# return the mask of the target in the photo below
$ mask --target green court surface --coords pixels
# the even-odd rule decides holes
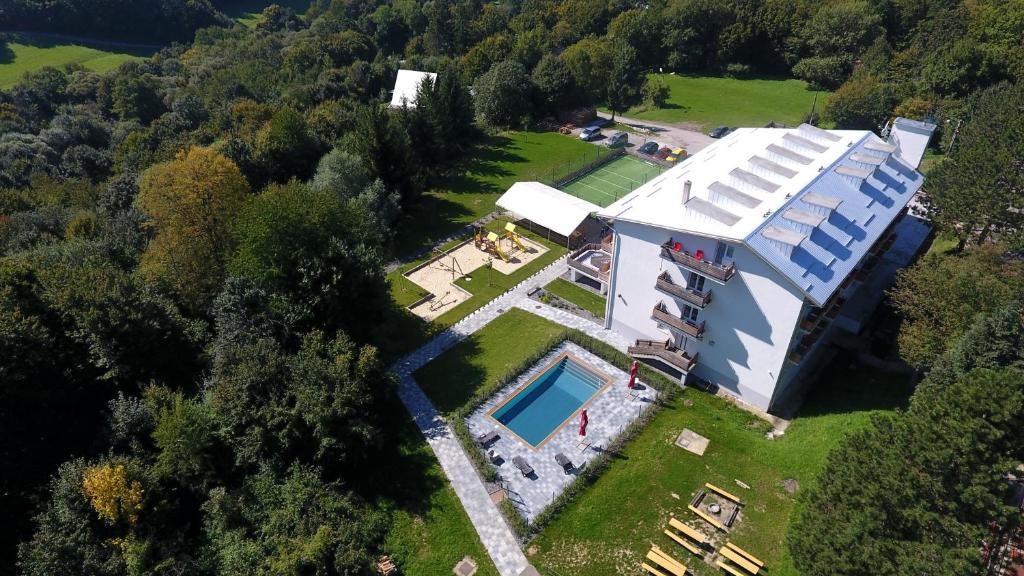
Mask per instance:
[[[595,170],[584,175],[561,187],[564,192],[604,207],[611,204],[645,183],[662,172],[663,168],[629,155],[625,155],[606,164]]]

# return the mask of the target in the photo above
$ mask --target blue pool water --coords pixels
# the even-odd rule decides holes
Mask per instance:
[[[604,386],[605,382],[597,375],[575,362],[570,357],[564,357],[493,413],[493,417],[525,441],[536,447]]]

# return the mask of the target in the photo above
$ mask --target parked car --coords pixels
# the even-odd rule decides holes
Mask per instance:
[[[682,148],[676,148],[671,151],[670,155],[666,159],[667,161],[672,162],[676,162],[686,158],[687,154],[686,150]]]
[[[713,138],[721,138],[725,136],[731,132],[730,128],[724,126],[720,126],[711,130],[708,135]]]
[[[597,138],[601,135],[601,131],[600,127],[588,126],[581,131],[579,138],[585,141],[591,141]]]
[[[608,148],[624,145],[628,142],[628,133],[621,131],[613,133],[611,136],[610,135],[605,143]]]
[[[637,149],[638,152],[644,154],[649,155],[653,154],[658,151],[659,147],[659,143],[652,141],[648,141]]]
[[[654,157],[660,160],[665,160],[671,153],[671,149],[667,146],[663,146],[655,153]]]

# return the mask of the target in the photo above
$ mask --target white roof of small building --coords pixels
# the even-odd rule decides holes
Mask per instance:
[[[436,78],[436,73],[400,69],[398,71],[391,102],[391,107],[401,107],[405,105],[411,108],[415,108],[418,91],[424,78],[428,78],[433,82]]]
[[[520,218],[529,220],[556,233],[566,237],[570,236],[589,215],[600,210],[599,206],[573,196],[539,182],[516,182],[496,202],[497,206],[512,213]]]
[[[912,120],[906,118],[898,117],[893,122],[889,136],[889,144],[895,146],[897,155],[915,169],[919,166],[937,125],[929,123]]]

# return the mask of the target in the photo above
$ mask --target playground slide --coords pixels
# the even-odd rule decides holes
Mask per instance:
[[[509,257],[501,247],[495,242],[494,247],[495,251],[501,258],[505,263],[509,263]]]
[[[509,232],[508,236],[522,252],[527,252],[526,248],[522,242],[517,234]]]

